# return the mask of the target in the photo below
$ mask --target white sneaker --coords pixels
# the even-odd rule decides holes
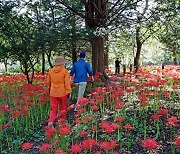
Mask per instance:
[[[75,106],[74,111],[77,112],[77,108]]]
[[[48,122],[48,126],[50,127],[54,127],[54,126],[53,122]]]

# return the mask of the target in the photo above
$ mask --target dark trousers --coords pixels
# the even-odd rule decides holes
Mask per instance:
[[[116,67],[115,72],[115,74],[119,74],[120,72],[120,67]]]

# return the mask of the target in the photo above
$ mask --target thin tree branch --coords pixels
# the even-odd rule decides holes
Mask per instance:
[[[71,11],[77,15],[78,15],[84,19],[86,19],[86,16],[76,10],[70,6],[65,2],[63,1],[65,0],[57,0],[57,1]],[[62,6],[62,8],[63,8],[63,7]]]

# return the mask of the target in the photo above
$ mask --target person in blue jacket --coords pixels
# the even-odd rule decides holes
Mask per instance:
[[[93,72],[91,67],[89,63],[85,61],[86,53],[84,52],[80,52],[80,58],[77,62],[76,61],[73,65],[70,72],[70,79],[72,83],[72,76],[75,75],[74,78],[74,82],[78,91],[78,95],[77,102],[78,104],[78,99],[84,96],[84,94],[87,84],[88,79],[88,75],[91,76],[92,80],[92,82],[94,81]],[[75,109],[76,111],[76,108]]]

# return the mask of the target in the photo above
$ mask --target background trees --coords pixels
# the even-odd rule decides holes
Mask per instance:
[[[153,40],[162,43],[162,50],[168,51],[165,56],[171,58],[173,55],[174,63],[178,63],[179,53],[178,48],[179,50],[179,1],[175,0],[171,1],[151,0],[122,0],[118,1],[112,0],[103,0],[99,1],[95,0],[76,0],[72,1],[68,0],[50,0],[20,1],[6,0],[0,3],[0,58],[7,68],[8,62],[19,61],[22,71],[27,75],[27,79],[31,84],[32,80],[28,75],[33,75],[34,69],[38,66],[40,66],[42,74],[44,74],[46,70],[53,66],[53,61],[54,56],[60,54],[65,56],[68,60],[67,67],[70,68],[72,64],[78,59],[78,53],[81,49],[88,53],[88,57],[92,62],[94,73],[98,71],[102,73],[104,81],[107,79],[104,69],[107,64],[113,65],[114,61],[113,57],[118,56],[122,59],[124,64],[134,63],[134,64],[138,70],[140,58],[143,58],[145,53],[152,52],[147,49],[143,49]],[[108,58],[108,54],[113,55]]]

